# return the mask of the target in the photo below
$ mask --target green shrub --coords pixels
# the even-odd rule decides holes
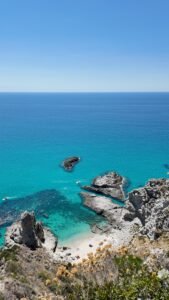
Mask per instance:
[[[169,300],[169,284],[165,281],[160,280],[155,273],[150,273],[144,265],[141,259],[137,257],[128,255],[116,257],[114,260],[118,267],[119,272],[118,281],[114,282],[107,283],[102,286],[95,284],[95,285],[87,281],[80,284],[75,284],[75,286],[66,290],[64,286],[64,295],[67,291],[66,299],[71,300],[77,300],[75,299],[84,300],[135,300],[139,299],[144,300]]]
[[[1,249],[0,252],[0,260],[5,259],[5,261],[12,260],[17,260],[18,247],[16,246],[11,247],[13,248],[5,249]]]
[[[49,279],[50,279],[50,275],[45,271],[42,271],[38,273],[38,278],[42,280],[44,282]]]
[[[5,300],[5,299],[2,293],[0,291],[0,300]]]
[[[21,271],[19,266],[17,262],[10,260],[7,262],[6,269],[6,271],[15,276],[18,274],[20,275],[21,272],[19,271]]]
[[[51,292],[56,293],[58,288],[57,284],[56,283],[52,283],[50,284],[49,284],[48,288],[49,288]]]

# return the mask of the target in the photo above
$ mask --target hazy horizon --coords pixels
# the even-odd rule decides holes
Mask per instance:
[[[134,94],[134,93],[137,94],[141,93],[143,94],[150,93],[154,94],[163,93],[169,93],[169,89],[168,91],[38,91],[34,90],[36,91],[0,91],[0,94],[32,94],[30,93],[37,94],[70,94],[68,93],[77,94],[96,94],[117,94],[122,93],[120,94],[126,93],[131,94],[129,93]]]

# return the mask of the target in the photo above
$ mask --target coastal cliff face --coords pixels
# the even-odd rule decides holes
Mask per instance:
[[[140,231],[142,234],[146,235],[151,239],[156,239],[163,233],[169,231],[169,180],[165,179],[151,179],[145,187],[135,190],[130,193],[126,202],[126,207],[127,211],[123,218],[127,221],[135,220],[135,218],[139,218],[142,225]]]
[[[109,299],[136,300],[140,299],[159,300],[159,299],[168,300],[169,290],[169,179],[152,179],[142,188],[136,189],[130,192],[127,197],[125,206],[120,206],[112,202],[111,198],[92,193],[82,192],[81,195],[85,206],[104,216],[107,221],[107,228],[106,233],[109,241],[106,245],[102,242],[95,252],[89,253],[86,258],[80,260],[70,261],[66,255],[62,262],[58,261],[55,255],[57,240],[41,223],[37,222],[33,213],[26,212],[21,215],[21,219],[9,228],[6,235],[6,247],[0,251],[0,299],[9,300],[27,299],[34,300],[75,300],[79,299],[86,300],[105,300]],[[100,179],[98,184],[102,185],[104,180]],[[119,182],[123,182],[122,176]]]
[[[139,232],[144,235],[146,235],[151,239],[157,239],[161,234],[165,232],[169,232],[169,179],[153,179],[149,180],[145,187],[140,188],[134,190],[130,192],[125,200],[125,206],[122,207],[118,205],[113,203],[111,199],[106,197],[101,196],[97,195],[98,190],[102,193],[107,194],[101,189],[107,189],[109,183],[109,191],[111,189],[110,185],[112,185],[112,176],[106,175],[102,177],[97,177],[94,181],[100,186],[96,191],[96,188],[93,188],[93,184],[85,189],[97,194],[92,194],[82,192],[81,196],[83,200],[83,204],[87,207],[104,216],[110,224],[114,227],[118,225],[120,229],[124,227],[130,223],[137,223],[139,226]],[[109,174],[116,174],[115,177],[120,184],[120,193],[124,195],[124,185],[121,184],[126,180],[121,176],[114,173]],[[109,182],[106,186],[105,180]]]

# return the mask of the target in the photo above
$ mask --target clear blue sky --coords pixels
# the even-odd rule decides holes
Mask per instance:
[[[169,0],[42,0],[0,0],[0,91],[169,91]]]

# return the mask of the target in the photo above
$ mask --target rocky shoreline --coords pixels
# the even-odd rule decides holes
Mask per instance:
[[[6,234],[6,247],[10,247],[15,244],[28,246],[29,248],[34,249],[41,247],[45,249],[55,260],[70,262],[82,259],[86,256],[90,250],[94,251],[102,241],[116,245],[123,245],[130,242],[135,235],[145,235],[151,239],[156,239],[164,232],[169,232],[169,179],[155,179],[149,180],[145,187],[132,190],[126,197],[124,189],[126,184],[126,179],[115,172],[110,172],[94,179],[90,187],[85,188],[88,192],[81,192],[82,204],[93,211],[98,215],[102,215],[107,223],[103,225],[96,224],[92,227],[91,234],[87,235],[84,242],[78,235],[79,242],[71,242],[67,245],[60,246],[55,236],[51,233],[49,229],[43,227],[40,222],[36,222],[34,214],[26,212],[21,216],[21,220],[9,227]],[[126,205],[119,205],[111,200],[113,196],[124,201]],[[83,250],[80,249],[83,243]],[[92,242],[89,241],[91,238]]]
[[[110,172],[94,180],[94,188],[86,188],[86,192],[82,191],[81,196],[83,205],[97,214],[103,216],[105,220],[105,224],[95,224],[92,228],[91,232],[84,235],[81,235],[62,244],[57,239],[41,222],[37,221],[33,212],[27,212],[22,213],[20,219],[9,227],[6,233],[6,240],[4,249],[0,253],[0,274],[2,279],[0,285],[0,297],[2,294],[5,300],[11,299],[16,300],[20,299],[57,300],[70,299],[64,296],[65,290],[59,291],[60,286],[69,290],[72,282],[77,283],[81,282],[83,289],[82,271],[85,281],[89,279],[100,285],[104,284],[114,273],[113,282],[119,278],[119,270],[115,262],[116,261],[124,258],[122,268],[125,272],[124,277],[127,274],[126,261],[134,255],[132,259],[140,261],[140,256],[148,273],[148,279],[153,275],[159,280],[165,279],[165,284],[164,288],[168,288],[169,276],[169,261],[168,257],[169,245],[169,179],[151,179],[144,187],[133,190],[126,195],[123,183],[127,181],[121,176],[114,172]],[[113,195],[124,201],[120,204],[112,202]],[[136,272],[133,276],[137,276],[137,265]],[[143,272],[143,280],[146,275]],[[131,276],[130,280],[136,278]],[[130,269],[133,270],[133,264]],[[151,299],[154,299],[153,293]],[[144,269],[140,269],[140,273]],[[57,296],[60,292],[61,296]],[[34,281],[33,287],[32,280]]]

